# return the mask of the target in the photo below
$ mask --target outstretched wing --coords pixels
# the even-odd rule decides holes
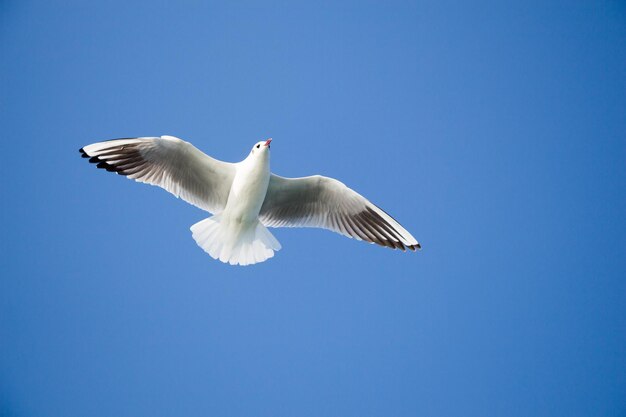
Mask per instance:
[[[170,136],[146,137],[111,140],[92,144],[80,149],[82,157],[89,158],[89,162],[97,163],[97,167],[126,176],[137,181],[158,186],[181,198],[189,203],[212,213],[220,212],[225,207],[235,172],[235,165],[211,158],[186,141]]]
[[[301,178],[285,178],[272,174],[266,196],[259,215],[260,219],[265,226],[272,227],[317,227],[331,230],[349,237],[393,248],[416,250],[422,248],[416,239],[393,218],[359,194],[337,180],[319,175]]]

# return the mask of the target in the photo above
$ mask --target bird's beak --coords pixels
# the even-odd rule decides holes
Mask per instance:
[[[266,140],[265,145],[266,146],[269,148],[270,146],[271,140],[272,142],[272,138],[270,138]]]

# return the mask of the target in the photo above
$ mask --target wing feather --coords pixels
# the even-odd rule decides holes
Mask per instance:
[[[413,250],[422,248],[416,239],[393,218],[359,194],[335,179],[321,176],[314,176],[299,178],[285,178],[272,174],[265,200],[259,215],[263,224],[268,227],[315,227],[327,229],[355,239],[369,242],[394,249]]]
[[[226,204],[231,185],[235,175],[235,165],[212,158],[202,152],[186,141],[170,136],[146,137],[119,139],[91,144],[80,149],[81,155],[100,168],[122,175],[140,182],[158,186],[193,205],[212,213],[221,212]]]

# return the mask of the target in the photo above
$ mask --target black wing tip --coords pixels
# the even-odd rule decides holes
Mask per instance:
[[[122,173],[122,170],[115,166],[110,164],[103,160],[97,160],[92,162],[97,162],[97,168],[104,169],[109,172],[113,172],[122,175],[126,175]]]
[[[382,247],[387,247],[393,250],[398,249],[405,253],[407,249],[414,252],[422,249],[421,243],[417,243],[414,245],[408,245],[398,241],[398,242],[386,240],[383,241],[378,240],[374,241],[369,241],[369,243],[375,244]]]
[[[418,250],[421,250],[421,244],[419,243],[414,244],[416,245],[405,245],[405,248],[406,248],[414,252]],[[404,249],[403,249],[404,252],[406,250]]]
[[[97,156],[91,156],[86,153],[82,147],[79,151],[83,158],[89,158],[88,162],[90,163],[97,164],[96,167],[102,169],[104,169],[109,172],[114,172],[121,175],[125,175],[122,170],[115,166],[108,163],[104,160],[101,159]]]
[[[400,240],[405,237],[395,229],[392,225],[387,222],[377,213],[370,207],[366,207],[366,212],[362,212],[362,214],[367,213],[375,219],[382,222],[381,226],[389,233],[393,236],[399,240],[397,241],[391,241],[392,245],[385,244],[380,246],[387,246],[394,250],[399,249],[405,252],[407,248],[412,251],[421,250],[421,245],[418,241],[413,245],[408,245]],[[383,210],[376,206],[375,207],[379,209],[392,219],[397,222],[394,218]]]

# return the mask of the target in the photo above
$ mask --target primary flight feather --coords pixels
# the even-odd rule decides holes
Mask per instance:
[[[239,163],[228,163],[211,158],[187,142],[171,136],[118,139],[91,144],[80,149],[81,155],[100,168],[126,176],[137,181],[159,186],[188,202],[215,215],[191,226],[192,235],[197,244],[213,258],[232,265],[249,265],[264,261],[271,257],[282,247],[266,227],[317,227],[331,230],[349,237],[396,249],[421,249],[420,245],[413,236],[388,214],[342,183],[334,179],[318,175],[300,178],[285,178],[270,173],[270,139],[256,143],[247,157]]]

